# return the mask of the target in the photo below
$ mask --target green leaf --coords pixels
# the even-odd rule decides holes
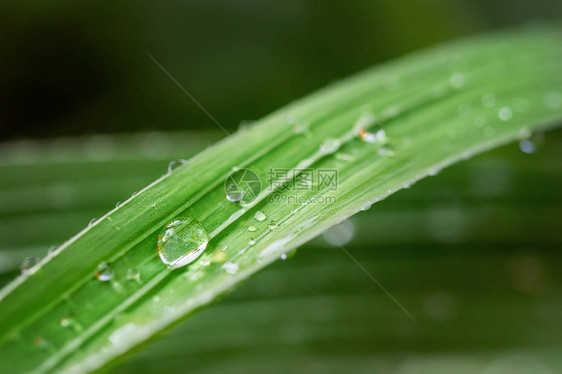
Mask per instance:
[[[484,37],[433,49],[364,73],[298,101],[224,140],[148,186],[67,242],[41,263],[0,291],[0,350],[6,371],[88,371],[98,369],[215,298],[240,281],[337,223],[404,187],[456,161],[551,126],[562,119],[559,31],[539,30]],[[157,257],[157,239],[164,227],[179,217],[197,219],[209,233],[210,240],[204,254],[192,265],[171,271]],[[281,180],[267,180],[271,168],[295,170],[309,168],[338,170],[338,189],[316,188],[311,191],[283,190],[268,188]],[[224,197],[224,182],[235,168],[250,168],[261,178],[264,187],[256,200],[246,205],[232,203]],[[108,283],[95,278],[100,264],[110,265],[115,274]],[[254,218],[259,211],[268,218],[262,221]],[[357,122],[364,123],[363,129],[357,129]],[[26,232],[23,226],[14,235]]]

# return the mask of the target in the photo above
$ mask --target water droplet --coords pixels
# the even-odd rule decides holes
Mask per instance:
[[[524,140],[519,143],[519,147],[521,151],[527,154],[531,154],[535,152],[535,147],[534,143],[529,140]]]
[[[181,267],[189,264],[199,257],[205,249],[209,240],[209,237],[207,232],[200,222],[194,219],[188,218],[178,218],[167,225],[164,231],[158,236],[157,247],[159,256],[163,263],[173,269]]]
[[[252,246],[256,244],[256,240],[254,238],[250,238],[248,242],[249,245]]]
[[[488,94],[483,95],[481,99],[482,104],[484,107],[491,108],[495,105],[496,101],[496,99],[495,95],[491,93],[486,93]]]
[[[63,327],[69,327],[71,324],[70,319],[66,317],[64,317],[59,320],[59,324]]]
[[[160,296],[154,296],[152,299],[153,302],[156,303],[160,302],[161,299]]]
[[[259,221],[263,221],[268,217],[261,211],[257,211],[254,216],[255,219]]]
[[[229,246],[224,245],[221,247],[221,251],[226,251],[228,247]]]
[[[271,230],[276,229],[278,225],[276,221],[272,220],[268,223],[268,228]]]
[[[34,344],[41,349],[47,349],[50,345],[50,343],[42,337],[40,336],[36,336],[34,339]]]
[[[286,260],[287,258],[287,254],[283,253],[283,255],[282,253],[280,257],[281,259],[282,260]]]
[[[344,161],[351,161],[355,160],[355,156],[354,158],[352,155],[345,153],[339,152],[335,155],[336,159]]]
[[[127,280],[134,281],[138,283],[141,283],[140,273],[137,270],[130,268],[127,271],[126,278]]]
[[[332,227],[324,232],[322,236],[328,244],[335,246],[341,246],[347,244],[352,238],[354,234],[354,228],[350,220],[348,220],[340,224]]]
[[[463,104],[458,107],[457,111],[460,116],[466,116],[470,113],[471,109],[469,105],[467,104]]]
[[[507,107],[501,107],[498,113],[499,118],[504,121],[507,121],[511,119],[512,117],[512,112],[511,108]]]
[[[254,226],[249,226],[247,230],[251,232],[253,232],[257,231],[257,228]]]
[[[41,258],[39,257],[26,257],[23,261],[20,267],[20,271],[21,275],[25,275],[30,273],[31,269],[37,265],[41,260]]]
[[[168,173],[172,173],[174,170],[183,165],[187,163],[188,162],[184,159],[180,159],[178,160],[173,160],[169,162],[168,167]]]
[[[321,145],[319,149],[322,154],[331,154],[336,152],[339,148],[341,144],[340,140],[335,139],[331,139],[329,138],[324,141]]]
[[[240,122],[239,126],[239,130],[241,131],[245,131],[250,128],[257,123],[255,122],[257,121],[249,120],[244,120]]]
[[[228,263],[223,264],[221,268],[226,272],[229,274],[233,275],[237,273],[239,269],[239,265],[236,263],[226,262]]]
[[[521,151],[527,154],[531,154],[536,152],[544,143],[544,133],[537,133],[533,135],[527,132],[521,135],[526,135],[523,140],[519,143],[519,147]]]
[[[59,322],[60,326],[64,328],[72,328],[74,331],[79,332],[83,330],[83,328],[81,324],[73,318],[69,317],[64,317],[59,320]]]
[[[449,81],[450,85],[454,88],[456,88],[458,89],[463,87],[465,83],[465,78],[463,74],[459,73],[455,73],[450,77]]]
[[[97,218],[94,218],[89,222],[88,227],[90,227],[96,224],[97,222]]]
[[[98,265],[97,270],[95,277],[99,280],[105,282],[109,281],[113,278],[115,273],[113,267],[109,264],[105,262],[102,262],[102,263]]]
[[[228,200],[235,203],[239,203],[244,197],[244,191],[241,189],[235,184],[229,184],[226,188],[226,196]]]
[[[559,108],[562,104],[562,96],[560,93],[556,92],[548,92],[546,95],[545,99],[545,103],[547,107],[551,109],[555,109]]]
[[[376,118],[373,114],[369,113],[368,113],[361,115],[355,123],[353,128],[354,134],[359,134],[360,131],[364,129],[370,128],[372,126],[376,123]]]
[[[293,133],[297,134],[301,134],[308,130],[309,128],[309,123],[307,122],[298,120],[293,123]]]
[[[372,205],[370,202],[365,202],[361,204],[360,209],[360,210],[365,211],[370,209]]]

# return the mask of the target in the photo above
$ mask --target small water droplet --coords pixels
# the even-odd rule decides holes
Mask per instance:
[[[257,211],[254,216],[255,219],[259,221],[263,221],[268,217],[261,211]]]
[[[178,218],[167,225],[164,231],[158,237],[157,244],[158,254],[163,263],[173,269],[188,265],[200,256],[207,246],[209,239],[209,235],[201,223],[194,219],[188,218]]]
[[[344,161],[351,161],[355,160],[355,156],[354,158],[352,155],[345,153],[339,152],[335,154],[336,159]]]
[[[507,121],[511,119],[513,114],[511,108],[507,107],[501,107],[498,113],[499,118],[504,121]]]
[[[371,207],[373,205],[369,202],[365,202],[361,204],[360,209],[363,211],[369,210]]]
[[[463,74],[459,73],[455,73],[450,77],[449,81],[450,85],[454,88],[456,88],[458,89],[463,87],[465,83],[465,78]]]
[[[71,323],[69,318],[65,317],[64,317],[59,320],[59,324],[63,327],[69,327]]]
[[[471,109],[469,105],[467,104],[463,104],[458,107],[457,111],[460,116],[466,116],[470,113]]]
[[[60,326],[64,328],[72,328],[74,331],[79,332],[83,330],[83,328],[81,324],[73,318],[71,317],[62,317],[59,321]]]
[[[23,261],[20,267],[20,274],[23,275],[29,274],[32,268],[36,266],[41,260],[41,258],[39,257],[26,257]]]
[[[390,144],[387,144],[389,143],[383,145],[378,149],[377,153],[381,156],[385,157],[389,157],[394,156],[395,152],[395,151],[394,147]]]
[[[327,243],[333,246],[341,246],[347,244],[353,237],[355,231],[353,225],[350,220],[348,220],[340,224],[332,227],[324,232],[322,236]]]
[[[527,154],[531,154],[535,152],[535,147],[534,143],[529,140],[524,140],[519,143],[519,147],[521,151]]]
[[[96,224],[97,222],[97,218],[94,218],[89,222],[88,227],[90,227]]]
[[[49,342],[42,337],[40,336],[36,336],[34,339],[34,344],[41,349],[45,349],[49,348],[50,344]]]
[[[156,303],[160,302],[161,299],[160,296],[154,296],[152,299],[153,302]]]
[[[119,208],[122,204],[122,202],[117,202],[116,204],[116,208]]]
[[[555,109],[559,108],[562,104],[562,96],[560,93],[552,91],[553,92],[548,92],[545,97],[545,103],[547,107],[551,109]]]
[[[172,173],[174,170],[183,165],[187,163],[188,162],[184,159],[181,159],[177,160],[173,160],[169,162],[167,170],[168,170],[168,174]]]
[[[114,277],[115,273],[113,267],[109,264],[105,262],[102,262],[102,263],[98,265],[97,270],[95,277],[99,280],[105,282],[109,281]]]
[[[250,232],[254,232],[258,230],[257,229],[255,226],[249,226],[247,230]]]
[[[244,197],[244,190],[239,188],[236,184],[229,184],[226,188],[226,196],[228,200],[232,202],[237,203],[241,202]]]
[[[329,154],[335,153],[339,148],[341,144],[340,140],[328,138],[321,145],[319,149],[321,153],[326,155]]]
[[[250,238],[248,242],[249,245],[252,246],[256,244],[256,240],[254,238]]]
[[[495,95],[491,93],[486,93],[488,94],[483,95],[481,99],[482,104],[484,107],[491,108],[495,105],[496,101],[496,99]]]
[[[223,264],[221,268],[226,272],[229,274],[233,275],[237,273],[239,269],[239,265],[236,263],[228,262],[224,264]]]
[[[268,223],[268,228],[271,230],[276,229],[278,225],[276,221],[272,220]]]
[[[252,126],[256,124],[256,121],[250,120],[244,120],[240,122],[239,126],[239,130],[241,131],[245,131],[252,127]]]
[[[137,270],[130,268],[127,271],[126,278],[127,280],[134,281],[140,284],[141,282],[140,274]]]
[[[229,246],[224,245],[221,247],[221,251],[226,251],[228,247]]]
[[[156,202],[152,202],[151,205],[152,208],[156,208]]]
[[[281,259],[282,260],[286,260],[287,258],[287,254],[283,253],[283,255],[282,253],[280,257]]]
[[[301,134],[305,132],[309,129],[309,123],[304,121],[298,120],[293,123],[293,133],[297,134]]]

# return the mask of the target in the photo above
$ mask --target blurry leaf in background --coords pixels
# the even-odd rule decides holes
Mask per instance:
[[[562,14],[560,2],[555,0],[521,1],[496,0],[492,2],[481,0],[325,1],[321,2],[292,0],[280,2],[238,1],[207,1],[123,2],[91,1],[73,3],[58,0],[50,2],[10,1],[4,4],[5,19],[0,32],[0,51],[3,57],[0,63],[0,122],[4,128],[0,135],[0,139],[123,132],[123,131],[210,128],[214,125],[170,82],[146,56],[145,51],[150,52],[229,129],[235,129],[242,120],[259,118],[294,99],[365,68],[434,43],[480,31],[537,20],[558,19]]]

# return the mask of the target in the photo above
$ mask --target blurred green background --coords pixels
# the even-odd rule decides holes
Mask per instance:
[[[285,104],[331,82],[376,64],[438,42],[485,31],[528,23],[558,20],[562,14],[562,2],[555,0],[518,1],[502,0],[428,0],[330,1],[290,0],[265,2],[254,0],[232,1],[87,1],[75,2],[56,0],[47,2],[3,1],[0,34],[0,106],[1,140],[149,130],[200,129],[215,126],[148,58],[146,52],[152,53],[227,129],[235,129],[241,121],[257,119]]]

